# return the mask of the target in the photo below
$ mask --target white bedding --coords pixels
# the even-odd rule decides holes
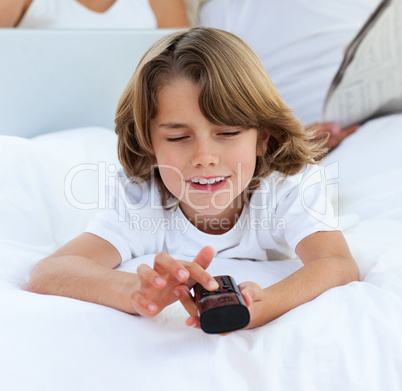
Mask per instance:
[[[402,114],[371,121],[330,154],[323,163],[323,179],[339,211],[340,223],[359,267],[362,281],[329,290],[316,299],[289,312],[273,322],[257,329],[236,332],[226,336],[209,335],[185,326],[186,313],[180,304],[173,305],[151,320],[133,316],[102,306],[66,298],[33,294],[24,290],[35,263],[81,232],[96,212],[95,206],[103,201],[103,187],[118,165],[116,154],[116,137],[113,131],[102,128],[80,128],[47,134],[31,139],[0,136],[0,391],[152,391],[156,390],[287,391],[303,390],[310,391],[402,391],[402,246],[400,242],[402,231],[402,165],[400,161],[400,146],[402,142]],[[209,0],[201,13],[201,20],[230,30],[242,36],[257,50],[284,98],[305,122],[319,120],[324,94],[342,56],[342,49],[357,30],[378,0],[287,0],[279,3],[272,0]],[[209,270],[213,275],[232,274],[238,283],[251,279],[262,285],[275,283],[301,266],[300,261],[256,262],[241,260],[215,259]],[[124,263],[119,269],[134,272],[139,263],[153,261],[152,255]],[[116,88],[115,82],[103,79],[104,99]],[[83,110],[80,101],[71,100],[69,109]],[[48,103],[45,92],[36,98],[45,108]],[[227,6],[224,20],[219,20],[219,8]],[[0,134],[7,134],[8,130],[0,123]],[[290,16],[285,24],[279,13]],[[32,118],[39,123],[45,118]],[[30,128],[24,134],[34,134]]]
[[[207,334],[185,326],[186,313],[178,303],[169,307],[154,319],[144,319],[101,306],[61,297],[37,295],[24,291],[31,269],[37,261],[83,230],[95,211],[78,209],[65,200],[67,192],[69,200],[88,208],[102,198],[101,184],[117,164],[115,149],[116,137],[112,131],[99,128],[84,128],[44,135],[31,140],[0,135],[0,312],[0,391],[56,390],[186,390],[309,390],[402,390],[402,332],[402,247],[400,243],[402,228],[402,168],[399,149],[402,144],[402,115],[370,121],[322,162],[332,174],[327,176],[329,187],[335,191],[333,175],[338,183],[340,220],[353,253],[359,265],[362,281],[329,290],[313,301],[299,307],[261,328],[233,333],[225,337]],[[263,285],[273,284],[301,266],[299,261],[258,262],[215,259],[209,270],[213,274],[232,274],[237,282],[253,280]],[[121,270],[134,271],[139,262],[152,262],[152,255],[123,264]],[[65,178],[71,185],[65,194]]]

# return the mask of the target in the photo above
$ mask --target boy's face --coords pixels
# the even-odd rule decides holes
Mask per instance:
[[[152,144],[155,152],[156,162],[162,179],[165,185],[174,196],[180,200],[180,206],[186,217],[194,221],[202,215],[229,218],[240,212],[243,206],[241,194],[252,178],[255,168],[257,152],[257,130],[226,126],[218,126],[211,123],[202,115],[198,105],[199,89],[195,84],[184,78],[173,81],[161,89],[158,95],[158,114],[150,123]],[[267,133],[263,139],[264,145],[262,152],[265,152],[268,138]]]

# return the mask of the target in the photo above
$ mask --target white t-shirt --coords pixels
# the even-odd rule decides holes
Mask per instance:
[[[199,24],[227,30],[240,37],[255,51],[286,103],[305,124],[321,121],[323,104],[329,86],[342,60],[344,48],[356,34],[380,0],[210,0],[201,7],[199,18]]]
[[[296,246],[303,238],[317,231],[329,231],[339,229],[325,187],[325,180],[317,167],[308,167],[303,173],[289,177],[282,184],[280,173],[274,173],[263,181],[253,193],[249,203],[244,206],[241,216],[234,227],[224,234],[218,235],[206,234],[198,229],[188,221],[179,207],[167,210],[162,207],[159,191],[156,184],[151,181],[134,184],[130,183],[122,171],[118,172],[113,183],[109,183],[106,208],[100,211],[98,218],[90,223],[86,231],[101,237],[114,245],[121,255],[123,262],[132,258],[164,251],[175,257],[182,256],[194,257],[204,245],[210,245],[215,248],[215,257],[260,260],[277,260],[293,257]]]
[[[33,0],[21,21],[17,27],[22,28],[95,28],[105,29],[110,28],[124,29],[137,28],[157,28],[157,23],[156,19],[148,0],[116,0],[114,4],[107,10],[101,13],[95,12],[87,8],[76,0]]]

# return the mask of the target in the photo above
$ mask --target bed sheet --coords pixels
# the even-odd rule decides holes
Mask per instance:
[[[399,330],[402,319],[402,247],[399,243],[402,230],[401,186],[402,168],[399,159],[399,147],[402,141],[402,115],[396,115],[369,122],[329,155],[322,164],[324,176],[340,214],[340,223],[359,267],[362,281],[329,290],[316,299],[289,312],[273,322],[257,329],[236,332],[225,336],[209,335],[185,326],[186,313],[180,304],[173,304],[152,320],[130,315],[108,308],[67,298],[34,294],[24,291],[31,270],[37,261],[83,230],[96,211],[95,206],[102,202],[102,186],[118,166],[116,155],[116,135],[109,129],[85,128],[45,135],[30,140],[14,137],[0,136],[0,202],[0,390],[164,390],[205,389],[236,390],[402,390],[402,335]],[[215,258],[210,268],[211,274],[232,274],[237,281],[252,280],[263,285],[275,283],[301,266],[300,261],[257,262]],[[133,273],[140,262],[152,263],[152,255],[123,263],[120,269]]]

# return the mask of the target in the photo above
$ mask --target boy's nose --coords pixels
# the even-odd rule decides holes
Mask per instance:
[[[219,157],[217,152],[217,148],[214,146],[212,142],[202,141],[204,142],[196,142],[194,146],[192,161],[193,166],[201,166],[206,167],[210,165],[216,165],[219,161]]]

